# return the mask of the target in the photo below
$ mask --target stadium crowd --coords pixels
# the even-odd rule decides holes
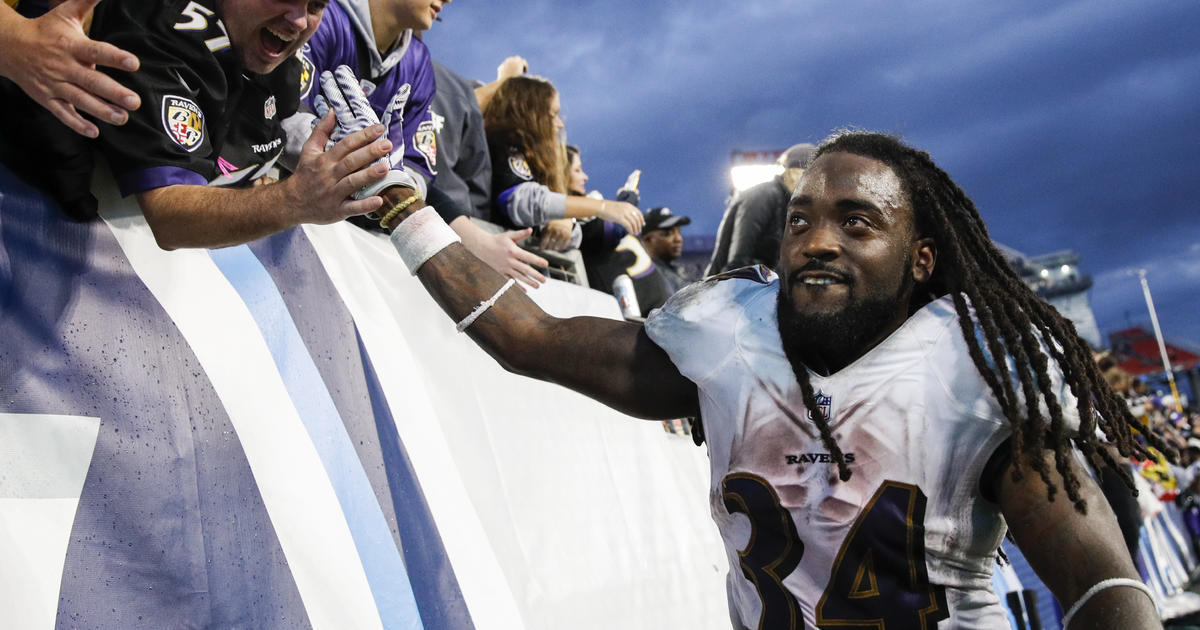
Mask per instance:
[[[402,188],[436,208],[472,252],[502,274],[536,288],[550,269],[567,268],[565,277],[610,293],[617,275],[633,279],[643,317],[686,281],[669,265],[681,246],[677,226],[688,223],[686,216],[651,225],[638,240],[644,224],[635,176],[609,200],[597,191],[588,192],[577,148],[565,145],[560,96],[548,80],[530,75],[527,61],[516,55],[502,61],[491,83],[467,80],[433,59],[421,38],[447,2],[292,1],[283,9],[209,1],[146,6],[119,0],[8,0],[0,13],[0,43],[15,53],[0,56],[6,100],[25,117],[9,117],[4,152],[15,171],[49,192],[76,219],[95,216],[95,201],[86,188],[92,166],[89,142],[104,156],[125,195],[135,195],[162,248],[217,247],[247,242],[299,224],[348,220],[367,229],[382,229],[371,213],[385,205],[382,190]],[[372,112],[359,108],[335,121],[322,89],[357,81]],[[333,76],[342,65],[350,75]]]
[[[437,62],[421,40],[449,1],[321,0],[276,3],[176,0],[154,3],[125,0],[8,0],[0,6],[0,89],[9,107],[27,114],[20,123],[7,116],[4,147],[4,162],[56,198],[74,219],[94,217],[97,205],[86,189],[93,147],[104,159],[124,196],[135,195],[161,248],[218,247],[249,242],[301,224],[349,220],[366,229],[387,231],[401,210],[425,203],[434,207],[470,251],[501,275],[536,288],[561,259],[584,284],[609,293],[628,279],[636,306],[629,318],[641,319],[689,282],[672,264],[682,253],[682,232],[691,219],[662,205],[641,212],[637,170],[611,197],[589,190],[581,149],[566,144],[561,97],[550,81],[530,74],[529,62],[515,55],[502,61],[491,83],[469,81]],[[781,159],[784,174],[735,198],[726,212],[708,273],[720,273],[750,264],[775,264],[788,196],[817,148],[804,143],[790,148]],[[1151,460],[1136,465],[1162,501],[1180,499],[1195,547],[1200,547],[1200,416],[1138,389],[1137,381],[1114,373],[1108,356],[1097,358],[1114,388],[1125,394],[1134,414],[1186,456],[1181,467]],[[1146,502],[1123,505],[1127,491],[1116,481],[1104,485],[1133,553]]]

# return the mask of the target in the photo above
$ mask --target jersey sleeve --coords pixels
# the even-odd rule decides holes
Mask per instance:
[[[494,216],[514,226],[521,227],[534,227],[543,225],[550,220],[565,217],[567,195],[554,192],[536,181],[533,173],[521,149],[494,137],[488,141],[492,164],[493,185],[492,189]]]
[[[769,276],[762,276],[758,279],[746,277],[715,277],[689,285],[671,296],[662,307],[650,313],[645,323],[645,329],[649,337],[666,352],[680,373],[703,389],[710,379],[719,374],[727,362],[735,355],[736,345],[735,331],[744,311],[743,304],[754,292],[775,290]]]
[[[221,63],[237,61],[214,9],[197,1],[153,3],[110,1],[99,5],[91,36],[136,54],[141,62],[140,70],[131,74],[101,67],[139,95],[143,105],[131,113],[126,125],[115,126],[99,121],[99,145],[115,176],[123,196],[174,184],[204,185],[215,176],[214,152],[210,131],[218,123],[218,104],[225,101],[227,90]]]

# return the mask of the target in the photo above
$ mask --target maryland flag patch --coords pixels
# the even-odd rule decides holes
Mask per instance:
[[[414,145],[418,152],[425,157],[428,167],[432,172],[436,172],[437,154],[437,137],[435,132],[434,123],[431,121],[424,121],[420,123],[414,135]]]
[[[508,163],[511,171],[520,178],[526,180],[533,180],[532,172],[523,154],[515,151],[508,156]]]
[[[310,47],[306,42],[296,54],[301,66],[300,81],[300,97],[302,100],[307,98],[315,82],[316,69],[315,64],[309,59]]]
[[[196,150],[202,143],[204,136],[204,116],[198,105],[190,99],[166,94],[163,98],[162,107],[162,120],[165,130],[172,141],[185,150],[190,152]]]

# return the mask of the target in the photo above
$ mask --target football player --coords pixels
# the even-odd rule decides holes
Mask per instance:
[[[1074,328],[1021,282],[993,245],[972,202],[927,155],[884,135],[856,132],[827,139],[790,199],[777,276],[759,266],[712,278],[684,289],[642,325],[585,317],[559,319],[547,315],[458,247],[428,209],[404,212],[392,238],[403,259],[452,318],[509,370],[573,388],[630,415],[648,418],[700,416],[711,459],[711,510],[728,550],[730,614],[735,628],[1008,628],[1006,616],[990,585],[990,570],[1006,528],[1066,610],[1069,628],[1161,628],[1155,606],[1126,552],[1113,514],[1079,460],[1116,470],[1131,483],[1123,457],[1147,452],[1130,438],[1134,420],[1100,374]]]

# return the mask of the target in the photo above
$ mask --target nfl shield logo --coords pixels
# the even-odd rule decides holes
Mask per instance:
[[[276,113],[276,102],[274,94],[266,99],[264,106],[264,117],[267,119],[273,119]]]
[[[162,122],[169,138],[180,147],[190,152],[196,150],[203,141],[204,133],[204,119],[203,114],[198,105],[189,99],[176,96],[168,95],[163,97],[162,110]]]
[[[815,397],[818,404],[818,408],[826,420],[830,420],[831,404],[831,397],[823,394],[819,391],[815,393]],[[808,413],[810,419],[814,417],[810,410]]]

